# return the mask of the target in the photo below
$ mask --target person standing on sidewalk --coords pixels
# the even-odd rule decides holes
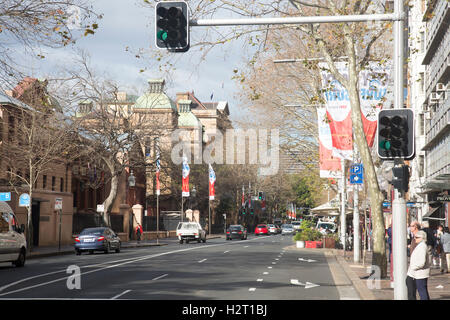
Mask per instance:
[[[450,270],[450,235],[449,228],[445,226],[443,235],[441,236],[441,240],[444,253],[445,253],[446,258],[447,270],[447,274]],[[441,270],[442,272],[442,268],[441,266]],[[445,261],[442,262],[445,263]]]
[[[408,269],[406,283],[408,291],[408,300],[416,300],[416,291],[418,291],[421,300],[428,300],[430,299],[427,286],[428,279],[430,275],[430,265],[429,256],[427,250],[427,243],[426,245],[427,236],[426,232],[422,231],[417,231],[415,235],[415,241],[417,244],[415,248],[411,254],[410,265]]]
[[[442,237],[444,233],[444,229],[442,225],[439,225],[436,231],[436,244],[435,251],[438,257],[439,264],[441,273],[448,272],[448,271],[446,260],[446,255],[444,250],[443,247]]]
[[[422,228],[421,230],[425,232],[427,236],[426,245],[427,243],[427,253],[429,257],[430,265],[431,267],[431,263],[433,259],[433,253],[436,242],[434,235],[429,226],[429,222],[428,221],[424,221],[423,223],[422,221]]]
[[[137,242],[139,243],[141,240],[141,235],[143,231],[142,228],[142,226],[138,223],[137,227],[136,225],[136,230]]]
[[[410,239],[410,243],[408,246],[408,247],[410,251],[410,256],[411,256],[413,251],[417,244],[414,238],[416,233],[420,230],[420,223],[417,221],[413,221],[410,225],[410,233],[411,231]]]

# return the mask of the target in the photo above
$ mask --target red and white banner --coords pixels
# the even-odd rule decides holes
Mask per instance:
[[[189,197],[190,193],[189,192],[189,177],[190,169],[187,161],[187,157],[183,156],[182,173],[182,197]]]
[[[214,200],[215,194],[215,187],[216,175],[210,163],[209,166],[209,200]]]
[[[323,90],[324,90],[323,96],[326,102],[326,114],[330,129],[332,141],[332,155],[335,157],[352,160],[353,152],[351,109],[348,92],[331,74],[326,63],[320,63]],[[359,83],[361,114],[364,130],[369,148],[373,145],[375,135],[377,126],[377,112],[385,105],[391,104],[392,98],[391,94],[388,95],[387,86],[390,68],[376,63],[370,63],[368,67],[360,72]],[[347,62],[337,62],[335,64],[341,75],[348,79]]]
[[[160,154],[159,147],[160,146],[156,145],[156,195],[160,196]]]
[[[318,123],[319,137],[319,151],[320,173],[321,178],[341,178],[341,162],[340,158],[332,156],[332,152],[333,146],[332,142],[330,126],[328,122],[326,113],[326,109],[324,108],[317,108]]]
[[[245,190],[243,185],[242,188],[242,199],[241,204],[242,202],[242,207],[246,206],[245,205]]]

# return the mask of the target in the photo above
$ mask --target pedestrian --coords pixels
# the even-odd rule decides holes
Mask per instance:
[[[420,223],[417,221],[413,221],[410,225],[410,244],[408,245],[410,256],[411,256],[413,251],[417,244],[414,238],[416,233],[419,231],[420,231]]]
[[[417,243],[411,255],[410,264],[408,269],[406,283],[408,291],[408,300],[416,300],[416,292],[418,291],[421,300],[428,300],[430,299],[427,286],[428,277],[430,276],[430,265],[429,256],[427,252],[427,246],[426,244],[427,236],[426,232],[422,231],[417,231],[415,235],[415,242]]]
[[[141,235],[143,231],[142,228],[142,226],[138,223],[137,227],[136,228],[136,233],[138,244],[141,240]]]
[[[447,270],[447,274],[450,270],[450,235],[449,228],[447,227],[445,227],[441,239],[443,250],[445,254],[446,258]]]
[[[390,224],[388,229],[387,230],[387,240],[389,251],[389,262],[391,262],[392,248],[392,224]]]
[[[444,233],[444,229],[442,225],[439,225],[437,230],[436,231],[436,244],[435,251],[439,259],[440,273],[448,272],[448,270],[446,260],[446,255],[443,246],[442,237]]]
[[[421,225],[422,227],[422,229],[421,230],[425,232],[427,234],[427,238],[426,242],[427,246],[427,253],[429,257],[430,265],[433,259],[433,252],[436,242],[435,238],[432,231],[429,226],[429,222],[427,221],[423,221]]]

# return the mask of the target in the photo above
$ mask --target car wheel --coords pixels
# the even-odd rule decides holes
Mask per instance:
[[[178,243],[183,244],[183,240],[182,239],[178,241],[180,242]]]
[[[109,254],[110,250],[110,246],[109,242],[106,246],[106,249],[104,251],[105,254]]]
[[[187,244],[191,241],[189,239],[186,239],[186,244]]]
[[[121,249],[121,245],[119,242],[118,246],[115,251],[116,253],[120,253]]]
[[[199,238],[197,241],[197,243],[201,243],[202,239]]]
[[[25,264],[26,257],[25,250],[22,249],[20,252],[18,259],[12,263],[17,267],[23,267]]]
[[[94,250],[89,250],[89,254],[93,254],[94,252]]]
[[[206,237],[201,241],[204,243],[206,243]]]
[[[81,250],[76,250],[76,255],[81,255]]]

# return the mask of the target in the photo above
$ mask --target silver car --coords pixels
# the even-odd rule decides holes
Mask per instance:
[[[281,233],[282,235],[291,234],[295,234],[296,231],[295,230],[292,224],[283,224],[281,227]]]

